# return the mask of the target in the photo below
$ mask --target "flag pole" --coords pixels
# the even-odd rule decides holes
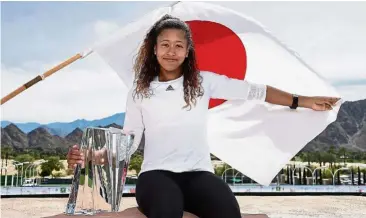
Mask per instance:
[[[37,76],[10,93],[1,99],[1,105],[2,105],[11,99],[15,97],[27,89],[41,81],[52,75],[58,71],[69,65],[77,60],[84,58],[93,52],[92,50],[88,50],[88,51],[83,53],[79,53],[71,57],[65,61],[54,67],[42,74]]]
[[[93,53],[93,50],[88,50],[88,51],[81,53],[77,54],[73,56],[67,60],[49,70],[42,74],[37,76],[31,80],[16,89],[1,99],[1,105],[2,105],[11,99],[15,97],[32,86],[43,80],[65,67],[69,65],[77,60],[84,58],[90,54]],[[172,10],[175,5],[181,2],[182,1],[175,1],[169,5],[170,9]]]

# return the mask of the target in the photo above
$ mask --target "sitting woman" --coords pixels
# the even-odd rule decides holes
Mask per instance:
[[[248,81],[233,79],[210,72],[202,72],[197,69],[194,46],[190,29],[186,23],[177,18],[167,15],[156,22],[148,32],[139,51],[134,68],[136,75],[136,80],[128,95],[124,125],[124,131],[133,131],[140,134],[144,131],[145,137],[144,158],[136,187],[136,197],[137,203],[143,214],[150,218],[182,218],[184,210],[203,218],[240,218],[241,214],[238,202],[230,188],[225,182],[214,174],[206,132],[209,100],[212,98],[229,99],[256,100],[284,106],[290,106],[293,110],[298,106],[320,111],[331,110],[333,105],[340,99],[329,97],[315,97],[297,96],[263,84],[255,84]],[[79,151],[75,145],[68,154],[68,162],[70,168],[83,161]]]

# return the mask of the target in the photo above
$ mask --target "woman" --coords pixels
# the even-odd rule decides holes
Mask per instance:
[[[194,47],[190,30],[186,23],[172,16],[166,15],[154,24],[148,32],[137,57],[134,69],[136,76],[135,84],[128,94],[124,127],[125,131],[145,132],[145,139],[144,158],[136,187],[136,200],[141,211],[149,218],[181,218],[185,210],[203,218],[220,218],[224,217],[237,218],[241,217],[239,205],[229,186],[213,173],[206,133],[206,120],[208,112],[209,98],[255,100],[285,106],[289,106],[294,109],[299,106],[319,111],[330,110],[340,98],[296,96],[269,86],[233,79],[210,72],[200,72],[197,68]],[[80,154],[75,145],[68,155],[68,161],[70,168],[82,162]]]

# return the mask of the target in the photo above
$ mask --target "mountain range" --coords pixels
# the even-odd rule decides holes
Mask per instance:
[[[47,130],[50,134],[59,136],[64,137],[73,131],[77,128],[84,129],[90,126],[106,126],[114,123],[118,125],[122,126],[124,121],[125,113],[118,113],[111,116],[102,119],[98,119],[89,121],[84,119],[79,119],[72,122],[57,122],[46,124],[42,124],[33,122],[25,123],[13,123],[15,125],[23,132],[27,134],[37,128],[41,127]],[[6,127],[13,122],[5,121],[1,121],[1,128]]]
[[[345,102],[341,107],[337,117],[336,121],[332,123],[321,133],[305,146],[305,150],[313,151],[314,150],[321,150],[325,151],[329,149],[329,147],[333,145],[337,148],[341,147],[345,147],[350,150],[357,151],[361,151],[366,152],[366,99],[352,102]]]
[[[78,120],[68,123],[62,123],[60,122],[47,124],[31,123],[13,123],[6,121],[1,121],[1,146],[12,146],[14,150],[35,149],[42,151],[54,153],[59,152],[65,153],[70,145],[80,142],[83,129],[89,126],[96,126],[107,127],[112,126],[117,128],[121,128],[124,121],[125,113],[119,113],[102,119],[87,121],[89,120]],[[336,148],[345,147],[349,150],[366,152],[366,99],[352,102],[345,102],[341,107],[336,121],[331,124],[321,133],[304,147],[303,151],[327,151],[332,145]]]

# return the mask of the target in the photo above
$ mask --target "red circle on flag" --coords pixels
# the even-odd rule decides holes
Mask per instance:
[[[204,71],[208,71],[233,78],[244,80],[247,66],[247,57],[244,45],[236,33],[227,27],[221,24],[209,21],[198,21],[194,20],[186,22],[191,28],[195,49],[197,62],[199,70]],[[209,108],[215,107],[226,101],[222,99],[211,99],[209,103]]]

